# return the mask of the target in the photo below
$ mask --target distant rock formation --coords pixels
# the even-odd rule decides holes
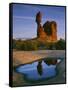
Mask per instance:
[[[36,16],[37,30],[37,38],[41,41],[54,42],[58,41],[57,40],[57,23],[54,21],[49,22],[51,21],[49,21],[45,22],[43,26],[41,24],[42,15],[41,12],[38,12]]]

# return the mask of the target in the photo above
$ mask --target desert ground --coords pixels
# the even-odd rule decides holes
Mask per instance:
[[[33,62],[44,58],[50,57],[54,57],[58,58],[63,57],[61,58],[65,57],[65,50],[39,50],[37,51],[13,51],[13,65],[16,66],[17,64],[17,66],[21,64],[25,64]]]
[[[13,50],[13,86],[19,86],[30,85],[34,85],[31,83],[27,83],[29,82],[24,81],[23,77],[24,76],[16,72],[15,73],[15,69],[14,71],[15,67],[17,67],[22,64],[32,63],[32,62],[43,59],[49,57],[51,57],[62,58],[60,57],[65,58],[65,50],[46,50],[32,51],[19,51]],[[58,65],[57,69],[61,71],[59,71],[60,74],[56,77],[47,81],[44,81],[38,84],[45,84],[43,83],[48,84],[52,82],[53,83],[58,83],[58,77],[61,78],[59,82],[59,83],[63,83],[66,81],[64,79],[64,82],[62,80],[64,76],[65,79],[65,59],[61,62],[62,63]]]

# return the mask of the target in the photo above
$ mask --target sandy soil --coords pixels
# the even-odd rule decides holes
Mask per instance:
[[[24,64],[28,63],[39,60],[43,58],[50,57],[57,57],[55,58],[61,57],[65,57],[65,51],[63,50],[41,50],[37,51],[13,51],[13,65],[16,66],[20,64]]]

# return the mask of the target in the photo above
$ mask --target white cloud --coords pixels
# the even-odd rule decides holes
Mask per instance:
[[[23,19],[34,20],[34,17],[30,17],[22,16],[13,16],[13,18],[19,19]]]

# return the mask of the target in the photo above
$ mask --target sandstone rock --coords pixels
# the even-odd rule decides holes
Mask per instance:
[[[55,21],[49,21],[45,22],[43,26],[41,24],[42,15],[41,12],[38,12],[36,16],[37,30],[37,38],[41,41],[54,42],[58,41],[57,40],[57,25]]]

